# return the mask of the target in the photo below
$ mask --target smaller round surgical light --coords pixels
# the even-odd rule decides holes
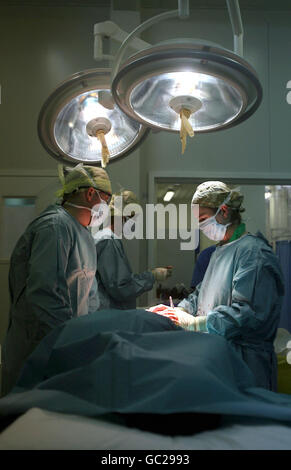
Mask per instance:
[[[99,164],[105,166],[110,161],[122,156],[125,156],[134,151],[150,131],[138,122],[130,118],[115,105],[110,92],[110,69],[92,69],[72,75],[56,89],[45,102],[41,110],[38,121],[38,132],[40,140],[45,149],[54,157],[63,163],[78,163],[82,162],[90,165]]]

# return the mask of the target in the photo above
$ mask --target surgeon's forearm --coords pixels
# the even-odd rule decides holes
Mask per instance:
[[[227,306],[221,305],[212,311],[208,312],[207,321],[207,326],[210,333],[219,335],[229,339],[233,339],[241,336],[244,331],[260,331],[263,325],[263,315],[261,316],[252,309],[249,303],[239,303],[233,302],[231,306]]]
[[[154,278],[151,272],[146,272],[139,274],[135,274],[128,272],[128,276],[127,279],[124,275],[123,279],[119,282],[111,276],[111,280],[108,275],[108,281],[105,280],[105,275],[102,279],[103,284],[105,287],[109,295],[117,301],[125,301],[131,298],[135,298],[148,291],[152,289],[154,282]]]

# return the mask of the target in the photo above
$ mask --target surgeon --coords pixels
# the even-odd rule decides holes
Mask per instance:
[[[11,305],[10,309],[9,324],[3,348],[3,379],[2,394],[8,393],[15,384],[24,361],[47,333],[69,319],[94,312],[99,308],[99,302],[96,279],[96,252],[93,238],[88,228],[99,222],[101,206],[109,203],[112,193],[110,180],[105,170],[80,164],[75,167],[60,173],[62,188],[58,195],[61,197],[61,203],[52,205],[42,212],[27,228],[18,241],[11,256],[9,276],[9,284]]]
[[[203,280],[189,296],[181,301],[175,311],[179,324],[188,330],[208,333],[222,336],[228,340],[253,372],[257,386],[276,391],[277,377],[277,363],[273,345],[278,325],[284,291],[283,280],[278,260],[271,247],[259,231],[256,235],[249,233],[241,219],[243,196],[238,190],[231,190],[224,182],[208,181],[198,186],[192,200],[192,204],[199,204],[199,228],[209,239],[217,242],[216,248],[212,255]],[[190,314],[183,317],[183,312]]]
[[[129,216],[124,216],[122,209],[129,208],[131,204],[134,209],[139,209],[139,202],[136,196],[132,191],[125,190],[118,194],[114,194],[110,203],[110,227],[105,228],[96,232],[93,236],[96,244],[97,260],[97,270],[96,274],[100,301],[100,305],[99,309],[114,308],[123,310],[136,308],[136,301],[137,297],[153,288],[155,281],[164,281],[171,275],[172,267],[164,267],[158,268],[138,274],[133,273],[123,247],[121,228],[124,235],[128,232],[133,225],[134,219],[137,215],[137,211],[129,211]],[[116,203],[118,197],[120,204]]]

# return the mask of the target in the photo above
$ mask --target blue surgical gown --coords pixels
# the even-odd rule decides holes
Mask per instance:
[[[214,251],[217,245],[213,245],[201,251],[195,264],[195,266],[193,272],[191,283],[191,288],[196,288],[197,285],[201,283],[203,279],[209,263],[211,256]]]
[[[3,348],[3,392],[7,393],[14,384],[24,361],[46,334],[55,327],[72,318],[94,312],[99,306],[97,284],[95,276],[96,270],[96,255],[94,241],[92,236],[88,229],[84,227],[60,205],[51,205],[43,212],[29,225],[16,244],[10,260],[9,285],[11,302],[8,328]]]
[[[217,247],[212,255],[203,281],[197,286],[196,291],[178,304],[194,316],[199,315],[207,316],[206,327],[209,333],[223,336],[230,342],[255,375],[258,386],[276,391],[277,373],[277,365],[273,345],[280,317],[281,308],[284,292],[283,279],[278,260],[272,249],[262,235],[258,233],[257,235],[247,234],[232,242]]]
[[[100,301],[100,309],[114,308],[123,310],[136,308],[136,298],[142,294],[152,289],[155,281],[153,274],[149,271],[139,274],[134,274],[131,269],[128,259],[125,253],[121,239],[117,238],[115,234],[109,229],[102,229],[94,237],[96,245],[97,259],[97,270],[96,275],[98,286],[98,290]]]

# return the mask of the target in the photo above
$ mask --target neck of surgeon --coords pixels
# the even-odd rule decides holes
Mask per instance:
[[[241,217],[238,211],[234,211],[230,209],[227,205],[222,205],[220,210],[216,217],[217,222],[223,225],[227,225],[226,232],[224,237],[219,243],[219,245],[223,245],[235,239],[239,238],[246,233],[244,224],[242,224]],[[237,230],[240,228],[242,230]],[[237,236],[234,238],[235,234]]]

